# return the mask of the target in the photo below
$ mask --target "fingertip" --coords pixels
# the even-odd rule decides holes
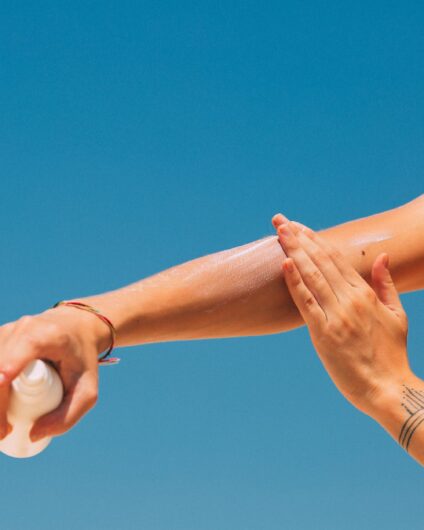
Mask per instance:
[[[6,374],[2,371],[0,371],[0,387],[6,385],[8,381],[8,378]]]
[[[372,267],[373,269],[378,271],[379,270],[383,273],[387,271],[388,271],[388,267],[389,259],[388,254],[384,253],[378,255],[374,262]]]
[[[288,220],[282,213],[278,213],[274,215],[272,219],[272,223],[276,229],[278,226],[285,222],[288,222]]]
[[[273,226],[275,227],[273,228],[277,228],[278,224],[279,224],[278,221],[280,217],[281,214],[278,213],[273,216],[271,221]]]
[[[0,370],[0,387],[5,387],[11,383],[20,372],[16,373],[13,369],[14,368],[9,365],[9,363],[5,363],[1,369]]]
[[[0,371],[0,387],[5,386],[11,383],[25,368],[25,367],[34,359],[17,355],[12,358],[6,358]]]
[[[294,272],[294,264],[293,259],[289,258],[287,258],[283,264],[284,270],[290,273]]]

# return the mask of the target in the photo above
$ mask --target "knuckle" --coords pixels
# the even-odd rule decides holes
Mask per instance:
[[[327,327],[327,333],[335,340],[342,340],[352,330],[352,326],[350,320],[347,315],[341,314],[336,317],[338,318],[333,318],[328,322]]]
[[[337,249],[333,247],[329,247],[329,255],[333,260],[338,261],[342,259],[343,257],[340,251]]]
[[[323,276],[321,272],[319,270],[315,270],[312,274],[312,277],[313,281],[317,283],[322,281],[323,280]]]
[[[61,328],[59,324],[55,322],[43,322],[43,327],[42,325],[43,330],[43,334],[53,336],[60,335],[61,331]]]
[[[352,309],[360,312],[364,309],[365,305],[365,301],[362,297],[358,296],[354,296],[348,303],[348,306]]]
[[[341,328],[343,331],[343,336],[352,337],[357,335],[357,328],[351,318],[346,315],[346,316],[342,317],[341,320]]]
[[[29,315],[23,315],[16,321],[23,326],[25,326],[29,324],[32,320],[32,317]]]
[[[65,333],[59,323],[45,320],[40,320],[32,316],[24,315],[18,319],[18,325],[17,333],[26,345],[35,350],[51,345],[53,340],[56,346],[60,347],[68,345],[71,341],[71,336],[67,333]]]
[[[321,250],[315,250],[312,255],[313,257],[314,262],[318,264],[322,264],[326,262],[327,258],[327,255]]]
[[[0,326],[0,333],[4,333],[8,331],[14,327],[16,325],[12,322],[8,322]]]
[[[301,286],[302,284],[302,278],[300,276],[296,275],[295,278],[292,278],[291,281],[295,289]]]
[[[50,323],[43,324],[42,332],[46,345],[47,343],[51,344],[53,342],[57,347],[62,348],[67,347],[71,342],[71,336],[63,330],[61,326],[57,323],[53,322],[48,322]]]
[[[322,276],[321,272],[317,269],[315,269],[315,270],[307,272],[305,276],[306,276],[307,281],[311,282],[312,283],[317,283],[321,281],[322,280]]]
[[[27,347],[33,351],[33,352],[37,352],[43,347],[44,339],[43,337],[35,335],[34,333],[24,333],[26,334],[22,336],[22,339]]]
[[[369,308],[369,304],[374,302],[376,299],[375,293],[371,290],[365,290],[356,294],[346,303],[348,310],[363,314]]]
[[[337,318],[333,318],[328,322],[327,327],[327,333],[331,335],[338,335],[342,327],[342,323],[341,319]]]
[[[332,241],[331,241],[324,237],[321,237],[322,242],[323,240],[323,245],[326,250],[327,253],[333,257],[343,257],[343,254],[339,246],[338,246]]]
[[[43,323],[33,327],[32,329],[28,329],[23,333],[22,338],[25,342],[33,351],[37,351],[48,346],[52,345],[52,341],[56,347],[60,348],[68,345],[71,339],[69,335],[63,332],[57,324],[48,322],[49,323]]]
[[[365,288],[364,296],[367,301],[373,303],[377,301],[377,297],[375,291],[370,288],[366,289]]]
[[[311,308],[315,305],[315,300],[312,296],[308,296],[305,300],[305,306],[310,309]]]

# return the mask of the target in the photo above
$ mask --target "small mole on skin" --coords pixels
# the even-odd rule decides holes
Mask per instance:
[[[364,250],[361,251],[361,252],[364,257],[365,255],[366,254]]]

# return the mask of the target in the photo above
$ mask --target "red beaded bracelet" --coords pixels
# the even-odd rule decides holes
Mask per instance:
[[[115,342],[116,336],[116,331],[111,321],[107,317],[103,315],[96,309],[86,304],[80,302],[72,301],[60,301],[52,306],[54,308],[60,305],[66,305],[91,312],[100,318],[104,322],[108,325],[111,331],[112,337],[112,341],[110,346],[106,353],[99,357],[98,361],[100,365],[106,365],[117,364],[120,360],[120,358],[112,357],[107,358],[113,350]]]

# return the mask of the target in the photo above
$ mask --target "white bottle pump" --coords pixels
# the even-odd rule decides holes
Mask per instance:
[[[0,451],[11,457],[20,458],[32,457],[44,450],[50,443],[52,437],[45,437],[33,443],[29,437],[29,433],[36,419],[58,407],[62,400],[63,394],[63,385],[60,377],[56,370],[49,364],[39,359],[30,362],[20,374],[11,382],[9,406],[7,414],[9,423],[13,426],[12,432],[0,441]]]

